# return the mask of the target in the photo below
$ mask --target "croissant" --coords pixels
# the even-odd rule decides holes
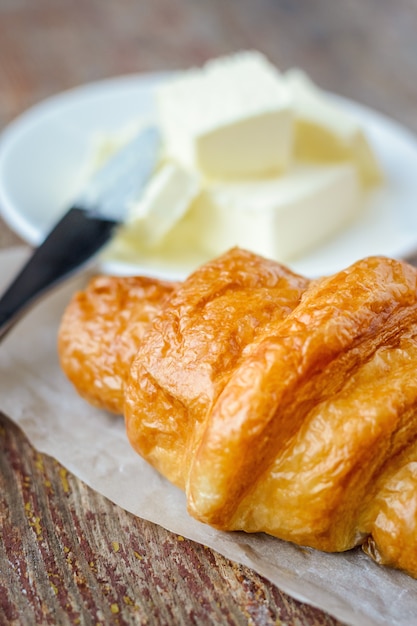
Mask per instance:
[[[124,384],[127,379],[130,366],[142,338],[149,323],[162,307],[165,300],[175,287],[175,283],[168,282],[146,277],[122,277],[98,276],[91,279],[86,289],[76,293],[67,307],[61,321],[58,338],[58,348],[62,369],[81,395],[94,406],[115,413],[123,414],[124,398]]]
[[[237,248],[203,266],[154,304],[152,317],[134,340],[136,355],[123,371],[115,361],[116,373],[123,378],[124,413],[128,437],[133,447],[168,479],[185,490],[190,515],[219,529],[265,532],[297,544],[331,552],[348,550],[359,544],[376,562],[400,568],[417,578],[417,270],[404,262],[381,257],[368,257],[331,276],[311,281],[276,263]],[[87,351],[87,360],[98,355]]]

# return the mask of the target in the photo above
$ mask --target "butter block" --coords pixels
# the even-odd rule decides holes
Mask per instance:
[[[309,251],[345,227],[357,214],[361,206],[361,186],[356,168],[350,163],[332,165],[297,165],[286,175],[268,180],[230,184],[217,184],[200,196],[186,216],[171,233],[171,237],[177,237],[186,242],[187,236],[197,238],[199,245],[210,255],[217,255],[234,246],[239,246],[282,262],[288,261]]]
[[[356,166],[364,184],[369,185],[381,182],[382,172],[377,158],[369,142],[362,129],[353,117],[315,85],[303,71],[296,69],[291,69],[283,76],[291,95],[295,121],[294,154],[296,159],[301,160],[331,162],[347,160],[351,160]]]
[[[197,176],[191,174],[174,163],[164,163],[152,177],[146,187],[140,200],[129,208],[128,218],[117,236],[119,245],[123,239],[139,248],[143,247],[150,248],[159,244],[167,234],[188,210],[192,202],[200,191],[200,182]]]
[[[290,164],[293,144],[293,124],[288,91],[277,69],[259,52],[243,52],[235,55],[209,61],[203,68],[188,70],[159,87],[156,93],[158,118],[168,157],[189,169],[198,171],[208,178],[220,178],[253,177],[269,175],[283,171]]]

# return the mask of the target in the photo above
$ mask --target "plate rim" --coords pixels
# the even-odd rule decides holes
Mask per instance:
[[[176,70],[164,70],[139,73],[131,73],[109,77],[81,84],[48,96],[31,106],[13,119],[0,131],[0,215],[11,230],[21,238],[24,243],[34,246],[39,244],[46,234],[41,226],[37,227],[29,222],[26,214],[17,210],[16,203],[10,198],[4,185],[3,170],[9,152],[14,144],[23,135],[28,128],[37,123],[45,116],[51,115],[57,107],[72,105],[71,101],[78,102],[83,98],[91,98],[97,96],[104,92],[109,92],[120,89],[143,89],[147,91],[165,79],[175,74]],[[359,102],[331,92],[324,92],[335,101],[339,102],[348,113],[358,114],[365,124],[371,126],[379,126],[396,136],[417,154],[417,135],[411,129],[394,119],[381,112]],[[415,241],[403,245],[396,255],[400,258],[404,258],[417,254],[417,232]],[[132,270],[132,264],[126,264],[130,274]],[[138,271],[143,270],[139,262],[137,266]],[[307,258],[308,254],[299,259]]]

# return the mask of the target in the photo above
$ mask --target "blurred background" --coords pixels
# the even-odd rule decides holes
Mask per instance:
[[[54,93],[85,83],[117,75],[146,72],[199,65],[209,58],[243,49],[253,48],[261,50],[282,70],[295,65],[302,67],[323,87],[378,109],[417,131],[416,103],[417,99],[417,0],[411,0],[273,0],[0,0],[0,129],[29,106]]]
[[[417,0],[282,0],[0,0],[0,132],[12,120],[30,106],[53,94],[89,82],[125,74],[145,73],[200,65],[209,58],[246,49],[257,49],[263,52],[282,70],[295,66],[303,68],[321,87],[358,101],[392,117],[417,132]],[[0,222],[0,243],[14,243],[18,239]]]

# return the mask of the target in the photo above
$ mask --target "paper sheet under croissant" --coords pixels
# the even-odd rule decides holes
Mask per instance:
[[[84,277],[73,280],[48,297],[29,313],[0,345],[0,409],[18,424],[37,449],[50,455],[90,486],[131,513],[158,524],[173,532],[210,547],[229,558],[253,568],[292,596],[319,607],[345,622],[357,626],[374,625],[407,626],[415,622],[417,611],[417,582],[404,574],[377,566],[359,550],[333,555],[300,548],[265,535],[219,532],[194,520],[187,515],[184,494],[160,476],[131,449],[125,435],[123,420],[96,410],[79,398],[60,370],[56,352],[56,333],[62,313],[73,291],[85,282]],[[0,290],[4,287],[27,254],[27,250],[13,249],[0,253]]]

